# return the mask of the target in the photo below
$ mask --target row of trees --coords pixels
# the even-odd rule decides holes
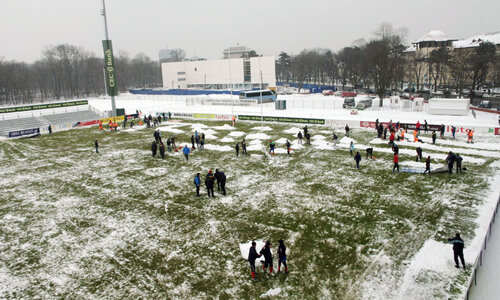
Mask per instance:
[[[470,89],[472,99],[474,95],[474,89],[485,84],[488,78],[493,80],[494,85],[500,83],[500,61],[495,55],[496,50],[494,44],[485,41],[475,48],[449,50],[446,46],[433,50],[428,57],[411,52],[404,51],[407,47],[404,42],[406,33],[402,30],[394,30],[390,24],[383,24],[376,33],[376,38],[368,42],[361,40],[356,41],[353,46],[345,47],[337,52],[333,52],[328,49],[318,49],[304,50],[296,55],[290,55],[282,51],[276,63],[277,75],[277,80],[283,82],[292,82],[298,84],[300,90],[304,84],[333,85],[341,85],[343,89],[348,85],[354,88],[364,87],[373,89],[377,95],[384,96],[388,90],[399,90],[406,86],[419,90],[423,89],[425,77],[428,85],[432,85],[435,91],[440,87],[444,89],[453,89],[461,96],[464,89]]]
[[[383,97],[390,88],[401,85],[404,80],[404,60],[402,55],[405,48],[404,43],[405,33],[401,30],[394,30],[390,24],[383,24],[376,33],[377,38],[368,42],[361,40],[356,41],[353,46],[346,47],[335,53],[328,49],[320,49],[304,50],[294,57],[282,51],[277,62],[277,81],[298,83],[299,89],[305,84],[336,85],[340,84],[344,88],[349,85],[355,88],[362,87],[374,87],[376,94]]]
[[[104,75],[103,71],[104,59],[82,48],[66,44],[48,47],[43,51],[42,58],[32,63],[12,61],[7,61],[0,58],[0,105],[38,102],[47,99],[67,99],[101,95],[105,93]],[[125,52],[119,51],[115,58],[115,64],[119,91],[123,92],[134,87],[156,87],[161,85],[161,75],[159,63],[152,60],[144,54],[139,54],[132,58]]]

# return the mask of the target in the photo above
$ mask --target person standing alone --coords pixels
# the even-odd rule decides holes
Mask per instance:
[[[451,238],[448,239],[449,242],[453,244],[454,260],[456,269],[457,268],[459,268],[459,263],[458,259],[459,257],[461,261],[464,269],[466,268],[465,266],[465,262],[463,254],[464,242],[461,238],[459,233],[456,233],[455,237]]]
[[[98,140],[95,140],[95,149],[96,153],[100,153],[99,152],[98,150],[99,146]]]

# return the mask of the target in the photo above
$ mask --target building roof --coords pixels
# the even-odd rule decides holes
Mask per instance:
[[[439,30],[432,30],[430,31],[421,37],[416,41],[413,43],[417,43],[427,41],[451,41],[449,40],[455,41],[459,39],[455,38],[452,38],[446,35],[443,31]]]
[[[417,48],[415,44],[413,44],[413,45],[409,47],[404,50],[405,53],[412,52],[416,52]]]
[[[456,48],[461,48],[478,47],[481,42],[485,42],[487,41],[492,43],[496,45],[500,45],[500,31],[495,32],[483,34],[476,35],[472,37],[466,39],[460,40],[453,42],[453,47]]]

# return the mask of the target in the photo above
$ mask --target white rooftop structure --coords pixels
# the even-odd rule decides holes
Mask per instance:
[[[485,42],[490,42],[496,45],[500,45],[500,31],[496,32],[476,35],[472,37],[466,39],[460,40],[453,42],[453,47],[456,48],[466,48],[475,47],[479,46],[480,43]]]
[[[458,40],[457,38],[453,38],[449,36],[446,35],[443,31],[439,30],[432,30],[422,36],[416,41],[413,43],[416,43],[428,41],[437,41],[437,42],[454,40]]]

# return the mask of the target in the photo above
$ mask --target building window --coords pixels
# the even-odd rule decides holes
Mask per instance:
[[[185,72],[177,72],[177,75],[185,75]]]
[[[249,59],[245,59],[243,63],[244,81],[245,82],[250,82],[251,80],[251,70],[250,61]]]
[[[186,81],[186,78],[178,78],[178,81]]]

